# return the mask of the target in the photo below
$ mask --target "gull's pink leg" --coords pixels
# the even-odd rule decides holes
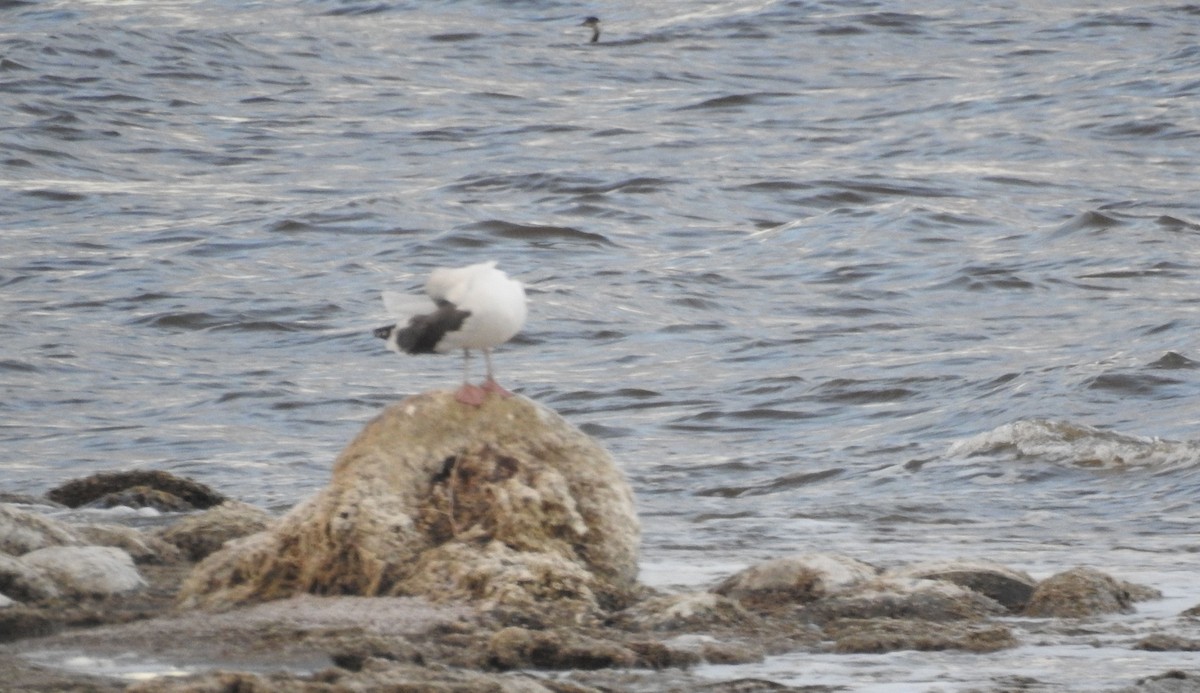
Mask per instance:
[[[459,402],[471,406],[480,407],[486,399],[487,391],[483,388],[469,383],[469,350],[464,348],[463,352],[464,356],[464,381],[461,387],[455,392],[455,399]]]
[[[490,349],[483,349],[485,359],[487,375],[482,387],[486,392],[493,393],[503,398],[513,397],[513,393],[500,386],[494,379],[492,364],[490,356]]]

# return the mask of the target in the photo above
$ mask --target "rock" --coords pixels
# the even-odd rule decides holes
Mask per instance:
[[[733,642],[726,642],[708,635],[686,634],[668,640],[665,645],[674,650],[689,654],[697,660],[713,664],[746,664],[760,662],[765,659],[765,654],[761,648]]]
[[[697,686],[692,688],[690,693],[833,693],[842,690],[842,687],[821,685],[794,687],[785,685],[771,680],[754,678],[739,678],[727,681],[720,681]]]
[[[1173,670],[1160,675],[1153,676],[1138,680],[1135,685],[1114,690],[1110,693],[1200,693],[1200,676],[1177,670]]]
[[[938,621],[977,620],[1004,613],[1005,609],[996,602],[975,592],[951,583],[942,581],[905,578],[878,578],[869,582],[862,583],[809,606],[807,611],[813,622],[822,623],[842,618],[867,619],[881,618]]]
[[[1133,645],[1133,649],[1158,652],[1173,651],[1182,651],[1191,652],[1200,651],[1200,640],[1185,638],[1177,635],[1155,634],[1144,637]]]
[[[76,546],[82,543],[78,536],[66,525],[48,517],[9,505],[0,505],[0,552],[18,556],[39,549],[52,546]]]
[[[886,571],[886,576],[944,580],[977,592],[1001,604],[1011,612],[1020,612],[1028,602],[1036,586],[1036,581],[1028,575],[999,564],[985,561],[940,561],[910,565]]]
[[[45,498],[19,493],[0,491],[0,504],[6,504],[30,506],[40,506],[53,509],[65,509],[66,506],[49,500]]]
[[[122,507],[137,509],[148,508],[161,512],[186,512],[196,510],[194,506],[181,498],[169,492],[157,489],[144,485],[138,485],[106,494],[89,502],[83,507],[104,509]]]
[[[23,605],[15,604],[7,608],[0,610],[0,642],[9,642],[27,638],[44,636],[52,633],[58,628],[58,624],[41,610]]]
[[[700,656],[703,661],[715,665],[736,665],[758,663],[765,660],[765,654],[761,649],[743,644],[717,641],[712,643],[707,643],[701,646]]]
[[[23,603],[40,602],[56,598],[60,593],[54,582],[41,571],[10,555],[0,553],[0,592]]]
[[[266,511],[242,502],[229,500],[199,514],[187,516],[159,533],[159,537],[180,549],[191,561],[199,561],[221,548],[229,540],[247,536],[267,529],[275,519]]]
[[[137,503],[139,497],[148,502],[175,503],[164,496],[150,491],[162,492],[182,500],[185,504],[178,509],[205,509],[223,502],[227,498],[203,484],[159,470],[134,470],[118,472],[104,472],[68,482],[48,492],[47,497],[53,501],[75,508],[91,504],[107,496],[138,487],[143,487],[124,496],[113,496],[117,501],[111,499],[103,502],[124,505]],[[131,505],[131,507],[147,507],[140,505]]]
[[[747,611],[737,602],[727,597],[709,592],[694,592],[653,597],[644,600],[614,616],[614,624],[629,630],[666,631],[720,627],[743,628],[759,625],[761,618]]]
[[[1014,647],[1018,644],[1010,629],[1005,626],[936,622],[917,620],[875,619],[846,619],[834,622],[826,627],[826,634],[834,640],[834,651],[840,653],[883,653],[904,650],[928,651],[957,650],[979,653],[986,653]]]
[[[418,395],[390,407],[369,423],[339,456],[328,488],[297,506],[267,531],[231,542],[199,564],[180,592],[184,607],[232,605],[302,594],[419,595],[442,601],[468,599],[541,611],[549,598],[559,608],[583,613],[624,606],[636,586],[637,552],[640,531],[629,486],[611,458],[597,443],[549,410],[522,397],[490,398],[479,408],[461,405],[448,391]]]
[[[1076,618],[1111,613],[1130,613],[1134,610],[1130,593],[1123,583],[1097,570],[1084,567],[1077,567],[1050,577],[1039,583],[1024,611],[1025,615],[1035,617]]]
[[[594,577],[582,564],[567,560],[557,554],[516,550],[499,541],[489,541],[481,545],[454,542],[427,549],[414,564],[412,575],[404,582],[403,593],[429,596],[440,601],[472,601],[535,613],[535,622],[547,624],[562,620],[571,622],[585,604],[584,612],[598,609],[600,597],[593,591]]]
[[[182,554],[176,546],[150,534],[145,534],[134,528],[124,525],[102,524],[81,525],[74,529],[82,540],[91,545],[116,547],[126,551],[137,564],[152,563],[173,563],[182,559]]]
[[[490,665],[501,670],[519,669],[580,670],[633,666],[638,660],[637,655],[626,647],[610,641],[593,639],[565,629],[538,631],[515,627],[510,627],[497,631],[488,644]]]
[[[250,693],[299,693],[318,690],[289,676],[281,675],[272,676],[243,672],[228,672],[219,671],[184,677],[158,677],[142,682],[133,684],[126,689],[127,693],[210,693],[225,692]]]
[[[793,604],[809,603],[874,578],[878,573],[877,568],[852,558],[833,554],[814,553],[776,559],[752,566],[726,579],[711,591],[735,600],[748,608],[770,611]]]
[[[1118,580],[1118,582],[1134,602],[1162,599],[1164,594],[1159,590],[1153,587],[1129,582],[1128,581]]]
[[[361,671],[368,660],[377,659],[424,665],[424,659],[419,649],[407,640],[361,633],[357,633],[350,637],[343,637],[329,654],[335,666],[352,671]]]
[[[130,555],[118,548],[94,546],[72,547],[63,546],[40,549],[21,556],[21,562],[49,576],[64,593],[76,596],[102,596],[131,592],[143,588],[146,584],[136,569]]]
[[[516,674],[489,674],[447,669],[434,669],[396,663],[385,660],[368,660],[359,671],[331,669],[304,678],[285,674],[264,675],[241,672],[217,672],[181,678],[163,677],[135,684],[126,689],[127,693],[213,693],[222,692],[253,693],[329,693],[333,691],[393,691],[399,693],[565,693],[570,690],[586,693],[599,693],[592,689],[578,687],[562,688],[554,683]]]

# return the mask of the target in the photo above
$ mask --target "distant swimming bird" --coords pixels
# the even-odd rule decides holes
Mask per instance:
[[[593,31],[592,37],[590,41],[592,43],[598,42],[600,35],[600,21],[598,17],[593,16],[589,16],[582,22],[580,26],[584,26],[591,27]]]
[[[392,352],[412,354],[445,353],[462,348],[464,356],[464,383],[456,393],[456,400],[474,406],[481,406],[489,392],[508,398],[512,394],[496,383],[490,353],[491,349],[510,340],[523,326],[527,314],[526,297],[522,284],[496,268],[495,260],[458,268],[439,268],[432,272],[424,289],[434,306],[419,298],[420,307],[413,306],[414,297],[388,292],[382,293],[385,306],[401,322],[374,330],[374,336],[387,340],[387,346]],[[471,349],[482,350],[486,365],[486,379],[482,386],[471,385],[468,380]]]

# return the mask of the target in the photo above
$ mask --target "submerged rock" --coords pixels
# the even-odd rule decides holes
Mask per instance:
[[[735,600],[749,608],[764,610],[774,610],[788,605],[809,603],[839,592],[876,577],[878,571],[875,567],[852,558],[834,554],[812,553],[776,559],[752,566],[728,578],[715,587],[712,591]]]
[[[876,619],[865,620],[847,619],[837,621],[827,626],[825,631],[834,641],[833,651],[841,653],[882,653],[903,650],[929,651],[958,650],[980,653],[992,652],[1013,647],[1018,644],[1010,629],[1004,625],[948,623],[914,620]]]
[[[633,666],[638,660],[637,655],[631,650],[615,642],[590,638],[566,629],[544,630],[533,630],[517,627],[508,627],[495,633],[489,643],[489,664],[500,670],[524,669],[581,670]]]
[[[663,643],[674,654],[675,666],[687,666],[693,663],[705,662],[713,664],[744,664],[762,662],[766,658],[763,649],[754,645],[725,641],[706,635],[686,634],[671,639]],[[690,657],[694,662],[687,661],[684,657]]]
[[[89,502],[82,507],[104,509],[122,507],[138,509],[147,508],[166,513],[171,512],[186,512],[198,509],[187,501],[171,493],[145,485],[137,485],[104,495]]]
[[[856,585],[838,594],[810,605],[807,610],[809,617],[820,624],[843,618],[862,619],[895,619],[937,621],[977,620],[1005,613],[1005,609],[996,602],[976,592],[946,581],[905,578],[885,577]]]
[[[98,473],[82,479],[73,480],[47,492],[49,500],[74,508],[90,505],[94,507],[113,507],[117,505],[126,505],[132,507],[153,507],[166,511],[205,509],[223,502],[226,498],[204,484],[159,470],[134,470],[128,471]]]
[[[1171,634],[1154,634],[1142,638],[1133,645],[1133,649],[1160,652],[1172,651],[1195,652],[1200,651],[1200,640],[1193,639]]]
[[[1176,670],[1172,670],[1159,675],[1151,676],[1138,680],[1134,685],[1114,690],[1109,693],[1200,693],[1200,675]]]
[[[270,514],[261,509],[239,501],[230,500],[213,507],[202,513],[188,516],[160,532],[159,536],[182,551],[191,561],[199,561],[222,547],[228,541],[266,530],[274,520]]]
[[[629,601],[635,588],[640,531],[630,488],[607,452],[586,435],[549,410],[523,398],[489,398],[482,407],[463,406],[448,391],[417,395],[390,407],[369,423],[339,456],[328,488],[297,506],[266,531],[231,542],[202,562],[184,584],[180,597],[184,607],[221,606],[281,598],[298,593],[376,595],[421,595],[437,600],[466,600],[543,611],[547,602],[578,613],[618,607]]]
[[[643,600],[616,615],[613,621],[618,625],[629,630],[670,631],[689,629],[704,629],[716,627],[733,628],[746,628],[760,625],[761,618],[746,610],[737,602],[727,597],[709,592],[691,592],[681,594],[657,596]]]
[[[1078,567],[1050,577],[1039,583],[1025,609],[1024,615],[1038,617],[1076,618],[1111,613],[1129,613],[1134,611],[1133,598],[1128,585],[1092,568]]]
[[[40,610],[18,604],[14,604],[0,610],[0,642],[8,642],[28,638],[45,636],[54,632],[60,626],[55,621]]]
[[[979,593],[999,603],[1012,612],[1020,612],[1030,600],[1037,582],[1027,574],[990,561],[937,561],[910,565],[886,571],[887,576],[942,580],[950,582]]]
[[[448,693],[562,693],[571,689],[582,693],[599,693],[595,689],[578,687],[562,688],[548,681],[546,686],[537,679],[517,674],[490,674],[440,668],[435,669],[380,660],[369,660],[357,671],[333,669],[302,677],[284,674],[259,674],[240,672],[217,672],[181,680],[163,677],[129,686],[126,693],[206,693],[213,692],[264,693],[329,693],[333,691],[378,691]]]

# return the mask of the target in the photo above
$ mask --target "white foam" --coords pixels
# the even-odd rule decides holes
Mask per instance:
[[[1009,449],[1019,456],[1075,466],[1105,468],[1128,466],[1192,466],[1200,463],[1200,443],[1193,441],[1175,441],[1126,434],[1105,430],[1082,424],[1055,420],[1034,419],[1013,422],[951,444],[947,454],[952,457],[968,457],[998,453]]]

